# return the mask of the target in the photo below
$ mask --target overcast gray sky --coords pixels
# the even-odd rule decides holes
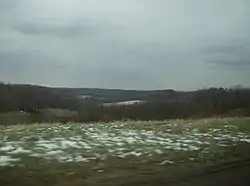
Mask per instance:
[[[0,81],[14,83],[25,83],[54,86],[85,87],[136,89],[166,89],[171,88],[181,90],[187,90],[215,86],[222,86],[227,87],[239,84],[250,87],[250,0],[244,0],[0,0]]]

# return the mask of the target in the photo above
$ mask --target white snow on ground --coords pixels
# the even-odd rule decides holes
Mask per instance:
[[[12,165],[13,162],[16,162],[20,160],[16,158],[12,158],[8,156],[0,156],[0,166],[5,166]]]
[[[72,124],[62,125],[58,125],[47,127],[38,127],[34,132],[24,128],[17,131],[20,136],[20,141],[12,141],[6,137],[10,131],[9,129],[1,133],[3,139],[0,143],[0,166],[5,166],[16,163],[14,162],[19,160],[11,158],[11,154],[16,156],[20,154],[33,157],[41,157],[47,159],[53,159],[62,162],[88,162],[94,159],[104,159],[108,156],[112,156],[122,158],[126,158],[132,156],[136,157],[145,156],[151,156],[155,154],[161,155],[166,154],[166,157],[169,151],[187,152],[185,151],[199,151],[209,153],[209,147],[212,140],[218,147],[224,148],[234,143],[250,143],[250,135],[242,132],[232,133],[230,131],[233,127],[228,126],[226,127],[216,129],[212,129],[205,133],[200,132],[195,129],[183,131],[183,133],[177,134],[171,133],[171,125],[172,124],[165,124],[170,127],[166,132],[152,130],[132,129],[124,127],[128,124],[124,122],[124,123],[99,124],[95,125],[91,124],[85,125],[76,125]],[[172,160],[166,160],[161,163],[164,164],[169,164],[173,163]],[[28,133],[35,138],[30,144]],[[53,135],[50,136],[46,135],[49,133]]]
[[[11,145],[5,144],[7,145],[2,147],[1,146],[0,151],[10,151],[15,149],[16,148]]]
[[[130,105],[141,104],[146,103],[146,101],[140,100],[132,100],[128,101],[124,101],[111,103],[107,103],[101,104],[104,106],[126,106]]]
[[[160,163],[161,165],[170,164],[174,164],[174,161],[168,160],[166,160]]]
[[[46,155],[49,156],[57,155],[65,153],[61,150],[53,150],[51,151],[46,152]]]
[[[250,143],[250,139],[240,139],[241,143],[242,142]]]
[[[50,140],[39,140],[36,142],[36,146],[34,146],[39,148],[37,149],[47,149],[45,150],[49,151],[56,149],[59,149],[60,147],[57,143],[56,145],[53,141],[55,140],[52,141]]]
[[[33,152],[30,150],[25,150],[25,149],[21,147],[16,147],[18,148],[10,152],[7,153],[10,154],[28,154]]]
[[[62,149],[73,148],[81,148],[81,145],[80,147],[76,141],[72,141],[68,140],[65,139],[65,140],[60,141],[60,145]]]
[[[137,152],[131,151],[133,152],[129,152],[118,155],[117,156],[121,158],[125,158],[125,157],[133,155],[131,156],[140,156],[143,154],[141,152]]]

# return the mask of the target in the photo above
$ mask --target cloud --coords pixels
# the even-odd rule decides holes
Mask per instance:
[[[95,27],[94,27],[90,25],[82,25],[78,24],[72,25],[42,25],[24,24],[18,24],[20,25],[15,25],[14,24],[13,29],[21,33],[26,34],[30,34],[34,35],[39,34],[47,34],[56,36],[67,37],[73,37],[81,35],[85,35],[87,36],[92,34],[96,31]]]
[[[232,70],[244,70],[250,68],[250,52],[249,54],[250,48],[250,42],[244,41],[231,41],[231,43],[230,40],[225,43],[223,43],[203,48],[201,50],[204,54],[206,57],[205,62],[212,65],[214,69],[217,66],[222,66],[225,68],[229,68]]]
[[[138,89],[162,89],[166,88],[185,89],[194,89],[206,86],[229,86],[240,83],[249,87],[250,71],[249,61],[250,41],[250,24],[248,18],[250,14],[250,2],[246,0],[208,0],[200,1],[192,0],[188,1],[184,0],[135,0],[88,0],[84,1],[80,0],[28,0],[24,1],[0,0],[0,79],[8,82],[19,83],[29,83],[56,86],[113,88]]]
[[[250,65],[250,60],[243,61],[241,60],[234,61],[232,60],[212,60],[210,61],[206,61],[209,63],[215,65],[231,66],[232,67],[236,69],[249,67]]]
[[[228,44],[216,46],[212,46],[204,48],[203,51],[203,52],[211,54],[216,53],[224,53],[222,54],[234,53],[238,52],[245,51],[245,50],[249,45],[250,44],[246,44],[240,43],[242,44]]]

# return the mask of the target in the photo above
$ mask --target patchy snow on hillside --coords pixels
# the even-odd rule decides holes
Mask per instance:
[[[103,106],[126,106],[138,104],[142,104],[146,102],[147,101],[139,100],[131,100],[129,101],[125,101],[110,103],[104,103]]]

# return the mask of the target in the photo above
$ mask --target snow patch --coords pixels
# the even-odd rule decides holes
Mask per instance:
[[[2,147],[1,146],[0,151],[10,151],[15,149],[16,148],[11,145],[7,145]]]
[[[7,166],[12,165],[13,162],[16,162],[20,160],[21,159],[14,158],[8,157],[10,156],[0,156],[0,166]]]
[[[17,149],[13,151],[7,153],[10,154],[28,154],[33,152],[30,150],[25,150],[25,149],[21,147],[17,147]]]

